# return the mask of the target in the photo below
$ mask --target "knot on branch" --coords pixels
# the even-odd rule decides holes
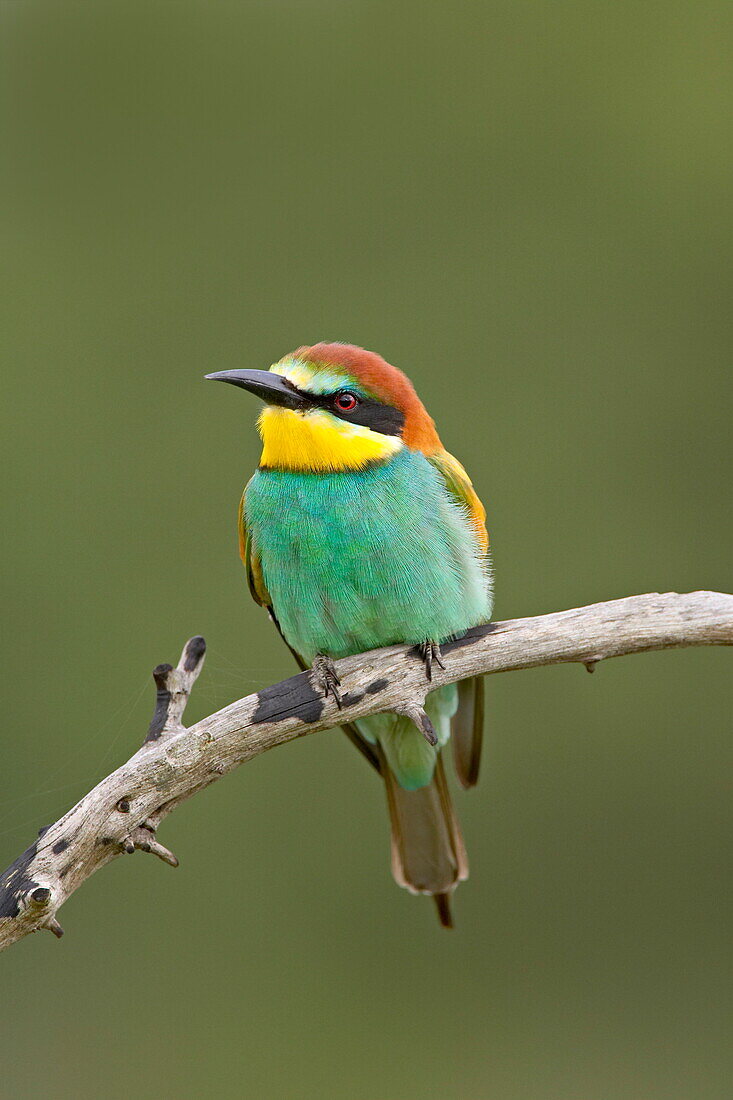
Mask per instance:
[[[179,867],[179,861],[175,854],[159,842],[156,837],[157,822],[152,819],[146,819],[139,825],[133,828],[119,839],[108,836],[102,837],[101,844],[106,846],[114,845],[122,852],[132,855],[137,851],[153,854],[170,866]],[[131,813],[130,799],[124,798],[119,800],[114,808],[120,813]]]
[[[170,866],[179,867],[179,861],[175,854],[157,840],[155,834],[155,828],[151,823],[146,821],[125,839],[125,851],[132,855],[136,850],[152,854]]]
[[[416,702],[411,701],[393,706],[393,712],[404,716],[410,719],[430,745],[434,747],[438,745],[438,738],[433,725],[423,706]]]
[[[39,885],[34,887],[22,898],[22,905],[31,920],[37,921],[42,918],[37,926],[38,930],[48,929],[58,938],[63,937],[64,931],[57,919],[53,914],[54,902],[54,893],[50,886]]]

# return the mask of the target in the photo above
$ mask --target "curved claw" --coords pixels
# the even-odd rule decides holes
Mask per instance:
[[[336,670],[334,662],[331,658],[323,654],[317,654],[314,660],[311,671],[312,680],[316,688],[322,690],[325,697],[332,696],[338,708],[342,709],[342,698],[339,690],[341,682]]]
[[[432,681],[432,666],[434,661],[441,669],[446,669],[443,662],[441,649],[439,644],[431,641],[426,641],[418,647],[421,658],[425,666],[426,677],[428,681]]]

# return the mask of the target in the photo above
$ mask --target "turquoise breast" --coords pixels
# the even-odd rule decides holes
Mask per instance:
[[[388,462],[358,470],[324,474],[258,469],[247,489],[245,505],[247,525],[280,626],[289,644],[310,664],[318,652],[337,658],[387,644],[443,640],[489,618],[491,607],[487,565],[462,508],[449,494],[439,473],[421,453],[404,449]]]

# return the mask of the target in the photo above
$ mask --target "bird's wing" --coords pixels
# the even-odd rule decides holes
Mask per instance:
[[[455,767],[458,778],[464,788],[469,788],[477,783],[480,761],[484,721],[484,690],[483,679],[479,676],[460,682],[458,686],[459,697],[457,710],[451,721],[451,737]],[[449,494],[464,510],[468,521],[472,526],[480,548],[484,554],[488,551],[489,539],[485,524],[486,512],[465,469],[459,461],[447,451],[441,450],[428,458],[442,476]]]
[[[308,666],[301,656],[289,643],[285,637],[272,605],[272,601],[263,576],[261,560],[252,543],[251,534],[246,523],[245,504],[247,488],[246,486],[239,505],[238,526],[240,555],[244,564],[251,594],[256,603],[265,607],[278,632],[301,670],[308,671]],[[341,728],[349,739],[375,769],[381,774],[381,763],[374,747],[361,735],[356,727],[350,723],[344,723]]]
[[[486,512],[463,465],[455,457],[445,450],[441,450],[433,454],[426,456],[441,475],[448,491],[455,501],[465,510],[466,516],[473,529],[482,552],[487,553],[489,545],[489,536],[485,525]]]
[[[247,526],[245,514],[246,486],[239,505],[238,522],[239,548],[241,557],[245,567],[250,592],[255,602],[270,609],[272,602],[264,580],[259,555],[253,550],[251,535]]]

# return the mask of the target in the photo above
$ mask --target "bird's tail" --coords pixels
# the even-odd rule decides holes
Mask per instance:
[[[406,791],[399,785],[384,756],[381,752],[381,772],[385,781],[391,826],[392,870],[396,882],[412,892],[433,895],[441,925],[448,928],[453,927],[450,903],[451,895],[457,884],[468,877],[468,864],[461,829],[454,811],[440,753],[437,758],[433,778],[429,785],[416,790]]]

